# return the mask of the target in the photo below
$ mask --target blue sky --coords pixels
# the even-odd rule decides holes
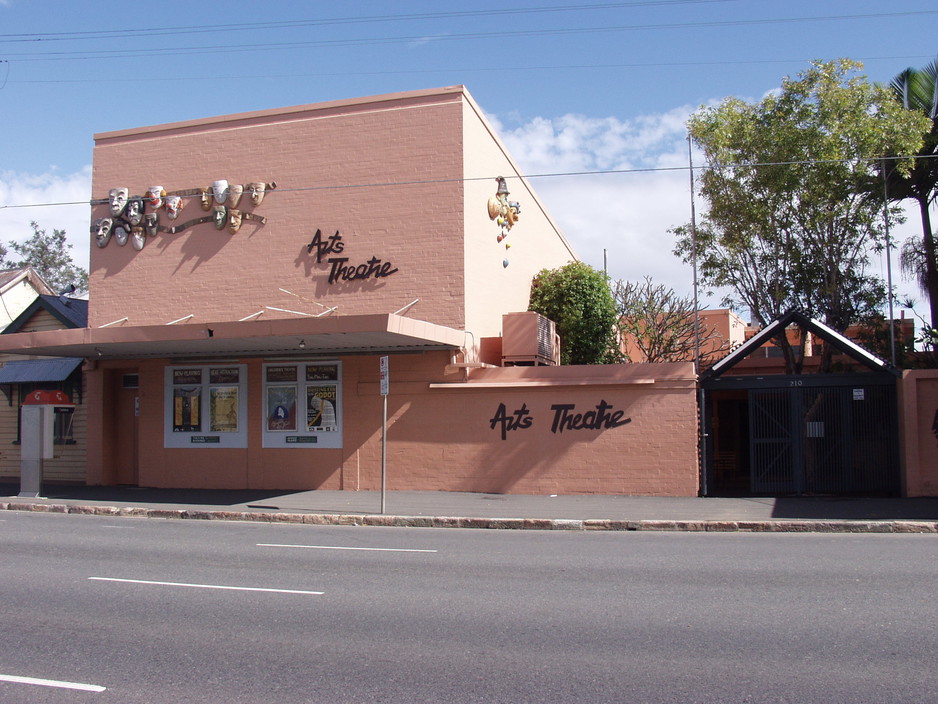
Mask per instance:
[[[669,0],[576,2],[552,0],[349,2],[285,1],[200,4],[170,0],[148,6],[89,0],[0,0],[0,241],[27,237],[30,221],[67,231],[77,263],[88,266],[88,206],[12,207],[88,201],[94,133],[238,112],[463,83],[487,114],[582,259],[599,268],[606,259],[611,277],[638,281],[646,274],[682,293],[691,293],[691,271],[670,254],[673,242],[666,229],[689,220],[690,200],[688,172],[670,168],[687,166],[686,118],[696,108],[731,95],[754,101],[814,61],[847,57],[863,61],[869,79],[885,82],[907,66],[923,66],[938,55],[938,11],[933,0],[846,0]],[[915,234],[914,213],[898,237]],[[901,292],[916,293],[913,285],[899,281]],[[581,175],[596,170],[628,173]]]

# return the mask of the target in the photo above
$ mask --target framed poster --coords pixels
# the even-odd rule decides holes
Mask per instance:
[[[209,418],[209,432],[238,432],[239,406],[238,402],[239,386],[211,386],[210,391]]]
[[[201,386],[173,386],[173,432],[199,432],[201,428],[200,412],[201,408]]]
[[[307,412],[306,419],[308,431],[331,432],[337,432],[337,390],[334,384],[328,385],[306,386],[307,400]]]
[[[296,385],[267,385],[266,390],[267,403],[266,408],[267,430],[276,432],[281,431],[297,431],[296,396]]]

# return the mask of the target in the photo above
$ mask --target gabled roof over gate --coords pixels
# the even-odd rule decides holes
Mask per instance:
[[[790,325],[795,324],[804,330],[810,331],[841,352],[874,371],[887,372],[899,377],[899,371],[888,362],[881,359],[843,335],[828,326],[797,311],[790,311],[772,322],[735,350],[712,366],[701,374],[701,381],[711,380],[720,376],[783,331]]]

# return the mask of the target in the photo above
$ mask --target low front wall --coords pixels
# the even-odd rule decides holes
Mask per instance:
[[[542,367],[466,370],[447,367],[448,354],[391,356],[387,435],[387,489],[402,490],[546,494],[610,494],[692,496],[698,492],[697,411],[692,364],[646,364],[584,367]],[[164,448],[162,428],[164,363],[147,361],[139,366],[138,484],[159,487],[300,490],[318,489],[375,490],[381,487],[381,408],[377,356],[343,358],[343,445],[341,449],[305,448],[262,449],[261,429],[263,425],[261,360],[248,360],[248,448]],[[114,483],[120,472],[114,465],[113,439],[106,430],[89,451],[89,483]],[[108,391],[89,395],[94,399],[109,398]]]
[[[680,496],[697,495],[698,485],[696,406],[691,366],[684,381],[665,378],[653,381],[657,365],[632,365],[630,377],[621,376],[622,368],[601,367],[516,368],[488,370],[468,383],[431,384],[425,391],[393,399],[388,432],[388,472],[390,489],[437,490],[496,493],[571,494],[587,493]],[[360,488],[373,489],[379,487],[371,477]],[[371,445],[362,450],[373,453],[379,446]],[[375,457],[367,456],[367,465],[374,465]]]
[[[903,492],[905,496],[938,496],[938,370],[907,370],[903,374],[900,390],[900,426],[902,430],[903,474]]]

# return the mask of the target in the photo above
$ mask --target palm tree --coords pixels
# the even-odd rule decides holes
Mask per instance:
[[[914,254],[905,263],[911,263],[914,268],[916,278],[928,296],[932,327],[938,327],[938,257],[928,209],[938,194],[938,59],[921,69],[908,68],[893,78],[890,84],[895,98],[907,109],[921,112],[931,119],[931,127],[918,154],[911,172],[904,177],[886,163],[887,196],[891,201],[914,200],[919,204],[922,226],[922,242],[903,248]]]

